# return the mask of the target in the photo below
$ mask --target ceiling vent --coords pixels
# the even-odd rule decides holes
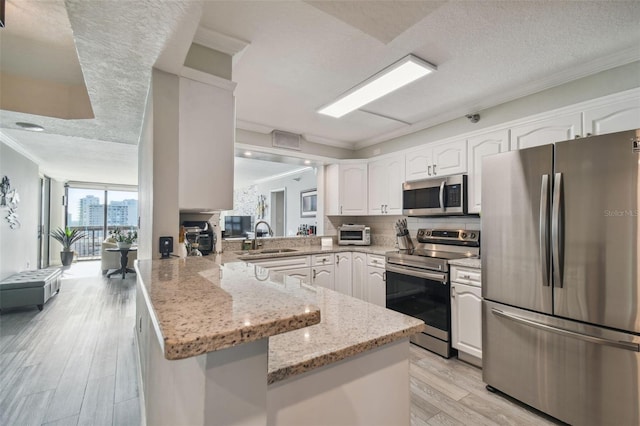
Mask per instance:
[[[301,149],[301,138],[299,134],[296,134],[278,130],[272,130],[272,146],[277,148],[281,148],[300,151]]]

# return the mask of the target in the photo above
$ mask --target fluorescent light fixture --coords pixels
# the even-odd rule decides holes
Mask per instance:
[[[328,105],[321,108],[318,112],[322,114],[338,118],[394,91],[416,80],[429,74],[437,69],[436,66],[412,55],[408,55],[353,88],[342,95],[335,101]]]

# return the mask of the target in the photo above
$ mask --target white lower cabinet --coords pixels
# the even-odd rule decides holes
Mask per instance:
[[[451,267],[451,313],[452,335],[452,346],[459,351],[459,358],[477,365],[481,366],[482,352],[482,302],[480,282],[481,274],[479,269],[471,268]],[[471,358],[464,356],[471,354]]]
[[[281,270],[282,273],[288,276],[299,279],[305,283],[311,283],[311,275],[310,271],[308,267],[304,267],[302,268],[298,268]]]
[[[367,287],[367,268],[366,253],[352,252],[352,296],[362,300],[367,300],[367,295],[366,291]]]
[[[267,269],[280,272],[288,276],[300,279],[304,282],[330,289],[381,306],[386,307],[386,284],[385,259],[384,255],[368,254],[357,252],[341,252],[304,256],[299,256],[263,259],[255,259],[252,263]]]
[[[384,256],[368,254],[367,257],[367,265],[366,298],[364,299],[370,303],[385,307],[386,307],[386,277]]]
[[[340,252],[335,254],[335,290],[339,292],[350,296],[353,294],[352,285],[352,252]]]
[[[333,290],[335,289],[334,278],[334,254],[312,255],[311,264],[311,283],[319,286]]]

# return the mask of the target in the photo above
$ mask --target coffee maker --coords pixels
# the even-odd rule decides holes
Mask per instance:
[[[197,244],[198,249],[203,255],[207,255],[212,252],[215,252],[216,242],[216,236],[210,223],[206,221],[184,221],[183,225],[185,232],[185,239],[189,241],[192,244]]]

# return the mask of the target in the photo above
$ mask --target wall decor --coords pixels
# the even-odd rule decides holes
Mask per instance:
[[[20,201],[20,197],[16,189],[11,189],[10,180],[8,176],[4,176],[0,182],[0,207],[8,208],[8,212],[5,217],[11,229],[19,229],[20,224],[16,210]]]
[[[256,211],[256,215],[258,219],[264,219],[265,215],[265,212],[268,206],[267,207],[266,200],[266,196],[262,194],[258,196],[258,201]]]
[[[300,192],[300,206],[301,217],[315,217],[317,210],[317,189],[316,188]]]

